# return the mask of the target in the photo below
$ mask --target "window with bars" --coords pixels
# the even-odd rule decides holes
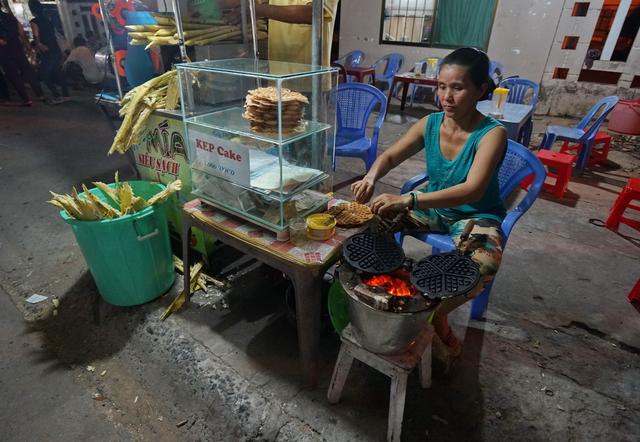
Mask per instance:
[[[497,0],[475,0],[471,3],[467,0],[383,0],[383,13],[381,19],[380,44],[388,44],[451,48],[469,46],[486,49],[488,45]]]
[[[381,33],[382,33],[382,41],[391,42],[427,44],[431,42],[433,24],[435,12],[435,0],[386,0],[384,3],[384,14]]]

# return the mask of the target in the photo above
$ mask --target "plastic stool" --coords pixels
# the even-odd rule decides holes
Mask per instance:
[[[396,355],[382,355],[373,353],[363,348],[354,337],[351,324],[346,327],[341,335],[342,343],[327,395],[328,401],[333,404],[338,403],[354,358],[378,370],[391,378],[391,385],[387,437],[388,441],[400,441],[405,401],[408,374],[420,363],[419,372],[419,377],[422,388],[428,388],[431,384],[431,350],[433,331],[431,325],[427,324],[406,352]]]
[[[572,170],[573,164],[576,160],[577,156],[564,153],[554,152],[547,149],[541,149],[535,154],[538,158],[547,168],[547,177],[556,178],[554,184],[544,182],[543,189],[552,193],[559,199],[563,198],[565,192],[572,174]],[[523,189],[527,189],[533,180],[533,176],[529,176],[522,181],[521,186]],[[555,172],[550,171],[553,168]]]
[[[611,208],[607,219],[605,223],[606,227],[613,230],[617,230],[620,223],[626,224],[637,230],[640,230],[640,221],[627,218],[623,216],[626,209],[632,209],[640,212],[640,206],[631,204],[632,200],[640,201],[640,178],[630,178],[625,187],[620,193]]]
[[[588,162],[588,166],[593,166],[597,164],[606,162],[608,157],[609,150],[612,137],[606,133],[602,132],[598,132],[595,137],[590,156]],[[560,153],[565,153],[578,155],[582,146],[581,144],[574,144],[570,145],[568,141],[565,141],[560,149]]]

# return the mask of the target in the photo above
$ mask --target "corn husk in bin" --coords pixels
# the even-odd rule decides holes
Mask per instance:
[[[116,172],[116,185],[114,189],[102,182],[93,183],[100,191],[112,201],[114,205],[105,202],[91,193],[83,183],[84,196],[80,196],[74,186],[71,195],[51,192],[52,199],[47,202],[65,211],[71,217],[75,219],[92,221],[110,219],[114,219],[126,215],[138,212],[146,208],[165,201],[173,194],[181,189],[181,181],[177,179],[169,184],[161,191],[147,200],[139,196],[136,196],[128,182],[120,183]]]

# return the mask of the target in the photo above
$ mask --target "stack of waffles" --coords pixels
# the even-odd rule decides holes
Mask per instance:
[[[278,133],[278,89],[275,87],[263,87],[249,91],[246,97],[244,118],[250,121],[251,130],[260,133]],[[308,100],[303,94],[282,87],[281,91],[282,107],[282,133],[289,133],[301,130],[303,127],[303,118],[305,105],[308,104]]]
[[[373,218],[373,214],[368,206],[355,202],[349,202],[336,205],[328,209],[327,212],[335,217],[336,223],[339,227],[353,227],[361,225],[367,222]]]

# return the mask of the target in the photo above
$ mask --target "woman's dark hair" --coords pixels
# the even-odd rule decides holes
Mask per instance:
[[[489,73],[490,65],[490,61],[486,53],[477,49],[470,47],[464,47],[455,50],[446,56],[440,64],[440,68],[445,65],[456,65],[464,67],[467,71],[471,80],[476,87],[481,88],[483,84],[487,84],[487,90],[484,95],[479,99],[483,100],[488,98],[496,87]]]
[[[36,17],[38,17],[42,15],[43,11],[43,7],[39,0],[29,0],[28,2],[28,6],[32,14]]]

